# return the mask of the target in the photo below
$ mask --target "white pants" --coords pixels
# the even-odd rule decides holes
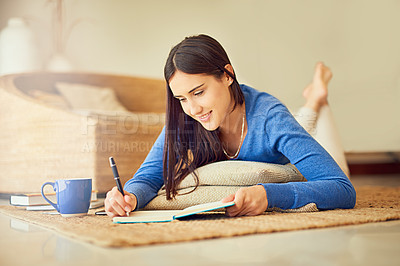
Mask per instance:
[[[333,115],[328,105],[325,105],[320,108],[320,111],[317,113],[313,110],[309,108],[305,107],[300,108],[294,116],[299,123],[311,135],[318,141],[333,158],[343,171],[348,177],[350,176],[349,169],[345,157],[344,150],[341,143],[340,137],[335,124],[334,120]]]

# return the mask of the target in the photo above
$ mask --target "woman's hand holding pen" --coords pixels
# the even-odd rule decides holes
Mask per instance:
[[[105,210],[108,216],[112,217],[119,216],[125,216],[136,208],[137,200],[134,194],[124,191],[124,197],[115,185],[115,187],[114,188],[107,193],[106,198],[104,202],[105,206]]]
[[[268,202],[266,192],[262,185],[256,185],[250,187],[240,188],[236,193],[229,196],[221,200],[223,202],[235,201],[235,205],[226,208],[226,214],[229,216],[242,216],[246,215],[249,216],[253,216],[258,215],[266,211],[268,206]]]

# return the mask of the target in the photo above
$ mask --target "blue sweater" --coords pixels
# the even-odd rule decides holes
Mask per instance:
[[[353,208],[356,200],[356,193],[350,181],[333,159],[316,140],[305,131],[297,122],[288,110],[279,100],[265,92],[260,92],[245,85],[241,85],[245,100],[248,129],[239,154],[236,160],[263,162],[281,164],[292,163],[308,181],[306,182],[274,183],[262,184],[266,191],[268,202],[268,207],[277,207],[283,209],[288,209],[301,207],[309,203],[316,203],[318,209]],[[132,179],[125,184],[125,190],[136,195],[138,202],[137,208],[142,208],[152,199],[156,196],[163,183],[163,163],[162,163],[165,132],[164,128],[152,148],[145,160]]]

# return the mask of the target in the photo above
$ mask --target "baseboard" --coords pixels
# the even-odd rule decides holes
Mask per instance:
[[[349,153],[346,153],[346,157],[351,175],[371,175],[394,174],[400,174],[400,152],[353,152]]]
[[[400,174],[400,163],[373,163],[369,164],[349,164],[349,170],[351,175],[372,175],[393,174]]]

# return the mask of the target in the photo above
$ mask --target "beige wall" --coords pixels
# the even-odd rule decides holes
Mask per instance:
[[[70,24],[76,19],[83,19],[72,31],[67,46],[67,54],[78,70],[115,73],[162,78],[163,65],[170,48],[186,36],[205,32],[218,39],[227,50],[240,81],[277,96],[292,109],[298,108],[303,102],[301,91],[311,79],[315,61],[322,60],[333,69],[334,76],[330,88],[330,101],[346,151],[387,151],[400,150],[400,1],[394,0],[332,0],[328,1],[312,0],[269,1],[261,0],[205,0],[201,1],[157,0],[136,1],[132,0],[69,0],[67,4],[68,20]],[[28,18],[37,35],[43,59],[51,54],[50,35],[50,7],[45,5],[48,0],[0,0],[0,27],[4,27],[8,18],[14,16],[23,16]]]

